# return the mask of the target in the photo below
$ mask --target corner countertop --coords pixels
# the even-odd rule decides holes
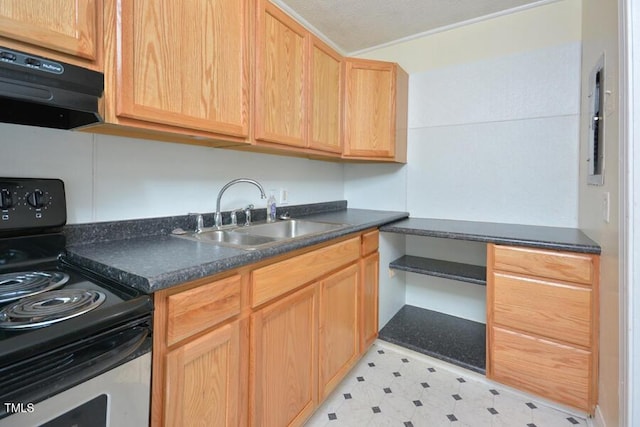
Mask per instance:
[[[424,218],[409,218],[380,227],[380,231],[412,235],[444,238],[521,246],[595,254],[601,254],[601,247],[578,229],[570,228],[483,222]]]
[[[166,233],[162,234],[82,244],[73,244],[67,247],[64,258],[67,262],[92,271],[100,275],[148,293],[260,261],[264,259],[340,237],[408,217],[408,213],[404,212],[352,209],[345,209],[330,212],[316,213],[297,218],[345,224],[349,225],[338,230],[308,237],[266,248],[251,251],[183,239]]]

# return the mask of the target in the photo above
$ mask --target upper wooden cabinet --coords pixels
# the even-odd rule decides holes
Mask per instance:
[[[343,81],[343,75],[341,71],[342,57],[316,37],[311,36],[310,71],[309,134],[308,140],[310,148],[331,152],[342,153],[342,139],[341,118],[343,101],[342,97]]]
[[[236,141],[247,141],[249,125],[249,72],[250,4],[248,0],[215,0],[195,2],[179,2],[168,0],[108,0],[106,9],[106,70],[108,77],[105,83],[106,103],[106,120],[111,123],[196,136]]]
[[[102,24],[102,0],[0,0],[0,45],[59,60],[99,70],[102,64],[101,56]]]
[[[342,150],[341,133],[342,89],[341,56],[294,20],[268,1],[262,0],[258,2],[256,25],[255,124],[255,138],[258,144],[275,144],[298,148],[302,153],[325,152],[340,154]]]
[[[308,91],[306,80],[308,75],[307,53],[310,34],[307,30],[279,9],[266,0],[259,0],[258,5],[256,27],[256,54],[255,139],[264,141],[300,147],[306,147],[306,133],[307,125],[306,114]]]
[[[344,146],[343,157],[352,158],[406,162],[407,119],[408,97],[408,76],[397,64],[385,62],[351,58],[346,58],[345,63],[345,95]]]

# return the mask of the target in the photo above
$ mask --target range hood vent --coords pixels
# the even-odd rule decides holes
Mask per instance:
[[[102,73],[65,63],[5,48],[0,46],[0,122],[63,129],[72,129],[98,123],[102,121],[98,111],[98,100],[104,90],[104,77]]]

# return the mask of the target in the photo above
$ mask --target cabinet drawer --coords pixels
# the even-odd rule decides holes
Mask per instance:
[[[341,266],[358,260],[360,252],[360,236],[276,263],[253,271],[252,276],[252,285],[251,306],[255,307],[313,280]]]
[[[590,288],[500,273],[493,273],[493,280],[494,291],[493,314],[495,323],[585,347],[591,347],[592,292]]]
[[[517,388],[531,392],[589,412],[592,398],[591,377],[592,354],[587,351],[527,336],[497,327],[492,327],[493,345],[490,357],[492,368],[492,379]]]
[[[170,346],[183,339],[202,331],[240,313],[241,275],[235,275],[228,278],[223,279],[172,295],[167,298],[167,345]]]
[[[369,232],[362,235],[362,250],[361,255],[364,256],[369,254],[378,250],[379,244],[379,233],[377,229],[373,231]]]
[[[586,284],[591,284],[593,280],[594,269],[592,256],[583,254],[515,247],[494,245],[494,269],[567,281]]]

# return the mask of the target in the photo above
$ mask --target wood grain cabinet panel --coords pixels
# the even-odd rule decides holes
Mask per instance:
[[[0,5],[0,44],[22,50],[27,50],[32,53],[49,57],[53,56],[42,49],[47,49],[81,59],[81,65],[87,66],[93,63],[103,64],[98,56],[101,51],[98,44],[102,42],[101,36],[102,0],[1,0]],[[61,56],[55,58],[77,63]],[[11,41],[19,43],[14,45]],[[5,38],[10,42],[6,43]]]
[[[590,288],[555,282],[501,273],[494,273],[495,290],[494,295],[494,324],[508,325],[515,329],[532,333],[589,348],[592,340],[592,292]]]
[[[360,303],[360,344],[361,352],[365,353],[378,336],[378,298],[379,276],[379,253],[375,252],[368,255],[360,261],[362,273],[361,278],[362,282],[361,286]]]
[[[240,313],[240,295],[241,279],[240,275],[236,275],[216,281],[182,292],[168,296],[167,303],[168,320],[167,325],[167,345],[170,346],[185,338],[207,329],[227,319]]]
[[[239,403],[241,399],[240,362],[240,323],[236,321],[206,334],[168,353],[166,357],[165,413],[164,426],[218,426],[235,427],[239,425]]]
[[[356,237],[343,242],[338,243],[257,269],[252,274],[252,307],[256,307],[268,301],[295,289],[337,269],[341,266],[358,260],[360,248],[360,238]]]
[[[350,158],[377,159],[402,162],[406,162],[406,142],[408,87],[408,76],[397,64],[363,59],[347,58],[345,62],[345,86],[344,143],[343,157]]]
[[[303,27],[267,0],[259,0],[258,5],[256,29],[256,53],[255,138],[259,140],[300,147],[306,147],[307,128],[308,66],[307,57],[309,34]]]
[[[342,130],[341,126],[342,106],[342,96],[343,76],[341,68],[342,57],[336,52],[314,36],[311,36],[310,77],[311,82],[309,86],[310,93],[309,112],[309,148],[338,153],[342,153]]]
[[[320,399],[325,398],[336,387],[356,361],[359,355],[359,316],[358,312],[359,304],[360,274],[359,265],[354,264],[323,280],[320,284],[320,299],[319,342],[320,366],[319,375]]]
[[[594,278],[592,255],[553,251],[529,248],[512,247],[495,245],[495,269],[517,273],[585,284],[591,284]]]
[[[493,347],[492,360],[494,365],[493,372],[493,379],[500,382],[585,410],[590,407],[590,386],[591,378],[590,374],[593,362],[592,353],[588,351],[511,331],[496,326],[492,328]]]
[[[362,234],[362,246],[361,255],[364,256],[378,250],[379,244],[379,230],[375,230]]]
[[[109,53],[115,57],[108,70],[116,75],[115,86],[107,86],[108,105],[116,107],[115,116],[108,119],[118,122],[119,118],[136,120],[135,125],[141,127],[151,123],[179,127],[184,134],[188,129],[241,138],[248,137],[249,91],[249,2],[245,0],[174,1],[170,0],[107,0],[116,4],[110,11],[110,24]]]
[[[251,425],[267,427],[276,426],[295,426],[302,425],[304,421],[314,410],[318,400],[317,388],[318,384],[317,368],[318,364],[318,292],[316,284],[307,287],[252,314],[252,327],[251,384],[253,408]]]

